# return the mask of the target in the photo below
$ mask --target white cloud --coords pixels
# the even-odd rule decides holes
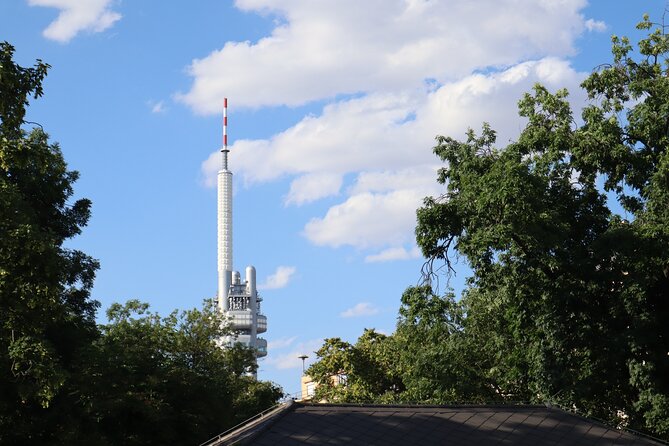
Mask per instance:
[[[58,17],[52,22],[48,26],[42,33],[46,38],[64,43],[68,42],[82,31],[97,32],[101,32],[109,28],[117,21],[121,18],[121,14],[111,10],[111,4],[114,0],[28,0],[29,6],[38,6],[56,8],[60,10]]]
[[[359,172],[354,184],[348,189],[348,198],[342,203],[332,206],[323,217],[312,218],[305,226],[304,231],[306,238],[316,245],[335,247],[347,245],[362,249],[373,248],[381,248],[390,245],[397,250],[400,246],[413,241],[413,231],[416,221],[415,212],[425,196],[439,193],[441,188],[436,182],[436,166],[425,165],[407,168],[393,171]],[[384,260],[392,260],[386,255]]]
[[[167,110],[166,105],[165,107],[164,101],[149,101],[148,104],[151,109],[151,113],[158,114],[165,113]]]
[[[268,350],[276,350],[285,348],[291,346],[297,338],[297,335],[292,337],[284,337],[268,341]]]
[[[296,344],[290,351],[281,354],[277,354],[268,348],[268,356],[264,359],[263,364],[265,366],[269,366],[279,370],[294,369],[301,369],[302,365],[302,360],[298,357],[302,355],[307,355],[308,357],[305,361],[305,367],[307,367],[315,361],[316,357],[315,352],[323,345],[323,339],[313,339]]]
[[[367,192],[378,193],[383,193],[395,190],[400,186],[404,189],[416,189],[422,192],[428,191],[434,187],[437,170],[436,166],[415,166],[393,171],[365,171],[358,174],[355,184],[348,190],[349,194],[354,195]]]
[[[483,0],[471,2],[411,0],[347,0],[314,2],[310,0],[238,0],[235,5],[244,11],[275,15],[277,25],[270,35],[255,42],[228,42],[202,59],[193,60],[188,69],[193,81],[190,91],[176,96],[199,113],[219,113],[223,96],[234,97],[240,106],[256,107],[280,105],[298,105],[343,94],[392,92],[419,85],[427,78],[443,82],[460,78],[477,69],[513,65],[519,61],[550,55],[564,57],[574,53],[573,42],[586,29],[586,20],[579,12],[586,5],[586,0]],[[598,27],[597,22],[591,21],[589,26]]]
[[[379,309],[370,303],[366,302],[361,302],[339,314],[341,317],[346,318],[369,316],[378,314],[380,311]]]
[[[606,23],[602,21],[598,21],[591,19],[589,19],[585,21],[585,26],[588,31],[590,31],[601,32],[606,31],[607,27]]]
[[[396,243],[411,242],[412,234],[406,230],[415,226],[415,211],[421,203],[425,195],[416,190],[398,190],[383,194],[362,193],[350,197],[343,203],[331,207],[323,218],[314,218],[307,223],[304,230],[304,234],[312,243],[322,246],[338,247],[344,245],[349,245],[361,248],[371,248],[384,246],[390,239]]]
[[[420,249],[415,246],[408,250],[403,247],[388,248],[376,254],[369,255],[365,257],[365,262],[370,263],[412,259],[419,258],[421,255]]]
[[[279,266],[274,274],[267,277],[264,283],[258,285],[258,290],[266,290],[283,288],[287,286],[290,280],[296,271],[296,268],[291,266]]]
[[[463,135],[468,126],[478,127],[482,121],[489,121],[499,132],[504,141],[518,133],[519,127],[516,106],[517,100],[537,82],[543,82],[552,88],[577,87],[583,76],[572,69],[566,61],[550,58],[542,60],[522,63],[500,72],[470,75],[458,81],[444,84],[436,90],[415,89],[402,92],[369,95],[327,105],[319,116],[309,115],[293,126],[267,139],[257,140],[237,140],[231,147],[231,166],[248,184],[275,180],[289,175],[306,176],[291,185],[290,197],[306,199],[311,193],[303,189],[313,186],[314,180],[326,178],[327,187],[319,188],[318,195],[337,194],[339,175],[363,171],[376,172],[391,171],[434,164],[436,159],[430,150],[436,134]],[[206,185],[214,186],[220,163],[220,154],[216,150],[201,166]]]
[[[203,186],[210,188],[216,187],[217,183],[217,173],[221,166],[221,155],[219,150],[211,153],[206,160],[201,163],[201,182]]]
[[[408,159],[412,165],[421,160],[433,162],[433,158],[430,153],[418,152],[412,137],[417,136],[427,144],[431,144],[433,135],[415,135],[412,122],[405,120],[416,107],[421,96],[414,92],[413,96],[409,94],[379,94],[327,105],[320,116],[307,116],[294,126],[266,140],[237,140],[231,147],[231,162],[234,170],[242,175],[246,183],[269,181],[288,175],[310,175],[314,178],[329,178],[327,190],[320,190],[331,194],[337,193],[337,176],[362,169],[390,169],[406,166]],[[215,178],[218,168],[217,155],[213,154],[203,165],[203,172],[208,184],[215,184]],[[309,196],[310,192],[303,189],[312,185],[309,177],[303,181],[296,181],[290,194],[295,197]]]
[[[189,91],[176,97],[200,113],[218,113],[222,96],[235,97],[237,106],[252,107],[301,104],[325,99],[322,109],[304,117],[296,124],[265,139],[236,140],[231,149],[231,166],[245,185],[282,180],[291,182],[283,200],[285,205],[301,205],[329,197],[336,201],[329,209],[305,221],[303,235],[315,245],[333,247],[349,246],[362,251],[368,263],[420,257],[414,242],[415,212],[425,196],[443,193],[443,186],[436,184],[436,171],[441,164],[431,151],[437,133],[463,139],[468,126],[478,130],[485,120],[497,131],[500,147],[516,137],[524,125],[517,115],[517,100],[538,81],[553,90],[566,86],[574,95],[571,100],[578,108],[586,99],[578,87],[585,74],[576,72],[564,58],[573,53],[573,41],[586,30],[600,30],[604,24],[582,16],[586,0],[484,0],[476,2],[413,0],[328,1],[294,0],[236,0],[238,9],[273,16],[277,25],[270,35],[255,42],[227,42],[223,47],[189,65],[193,81]],[[220,160],[216,151],[201,165],[205,185],[214,186]]]
[[[425,196],[440,194],[444,188],[436,183],[436,171],[441,165],[430,149],[434,144],[434,136],[440,133],[462,139],[468,126],[479,130],[482,121],[489,122],[498,133],[499,145],[504,146],[519,133],[523,125],[517,114],[516,104],[519,98],[538,81],[553,89],[568,87],[574,94],[571,99],[577,107],[586,99],[577,87],[585,75],[574,71],[565,60],[546,58],[541,60],[525,62],[486,74],[472,74],[457,81],[446,83],[435,89],[417,89],[393,93],[373,94],[326,105],[321,114],[307,116],[294,126],[268,139],[237,141],[231,148],[231,167],[249,184],[294,176],[286,202],[297,204],[343,193],[343,198],[323,215],[313,217],[305,226],[303,234],[315,245],[334,247],[347,245],[360,249],[377,251],[367,256],[367,262],[398,260],[416,254],[405,247],[413,245],[416,210]],[[205,182],[214,186],[220,155],[216,151],[202,164]],[[352,184],[342,185],[340,181],[345,174],[352,179]]]
[[[329,173],[316,173],[312,174],[306,174],[299,177],[292,181],[289,192],[285,200],[285,204],[293,204],[300,205],[314,201],[328,196],[337,194],[341,187],[343,179],[341,175]]]

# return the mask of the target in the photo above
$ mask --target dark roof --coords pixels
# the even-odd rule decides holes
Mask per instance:
[[[471,406],[355,405],[291,403],[279,408],[233,431],[223,435],[208,444],[212,446],[233,445],[273,446],[337,444],[366,445],[443,445],[447,446],[512,445],[658,445],[662,443],[624,431],[614,429],[601,424],[558,409],[541,406]]]

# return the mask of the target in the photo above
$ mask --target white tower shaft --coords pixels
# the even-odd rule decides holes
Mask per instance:
[[[232,228],[233,224],[232,205],[232,173],[228,170],[222,170],[218,172],[217,180],[218,186],[218,214],[217,218],[218,226],[218,296],[220,310],[228,311],[228,292],[230,288],[233,265],[233,249]]]

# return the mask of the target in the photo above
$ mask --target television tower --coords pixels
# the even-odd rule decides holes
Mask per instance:
[[[218,257],[218,284],[217,301],[219,309],[229,322],[233,334],[223,339],[223,345],[231,346],[236,343],[255,349],[257,358],[267,356],[267,341],[257,335],[267,330],[267,318],[260,312],[260,304],[262,300],[257,291],[256,284],[256,269],[248,265],[244,282],[241,281],[240,273],[233,270],[233,214],[232,173],[228,168],[227,119],[227,97],[224,101],[223,132],[223,146],[221,150],[221,167],[217,175],[218,201],[217,223]]]

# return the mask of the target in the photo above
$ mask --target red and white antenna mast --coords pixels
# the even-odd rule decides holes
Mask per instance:
[[[221,150],[222,154],[222,170],[228,170],[228,152],[229,154],[227,139],[227,98],[224,98],[223,119],[223,146]]]

